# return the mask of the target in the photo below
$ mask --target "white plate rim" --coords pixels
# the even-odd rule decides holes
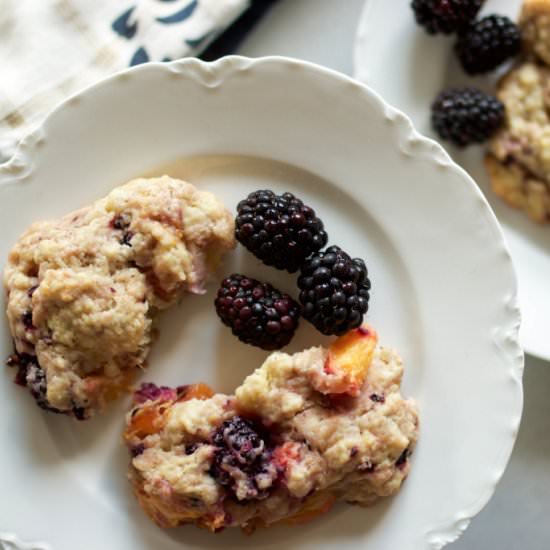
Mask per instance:
[[[187,75],[206,88],[221,86],[228,76],[239,70],[252,71],[263,64],[276,63],[291,71],[299,68],[328,76],[346,85],[361,89],[379,109],[380,113],[396,131],[396,138],[406,155],[426,159],[462,179],[476,195],[476,200],[486,208],[485,212],[491,219],[499,235],[499,244],[502,254],[502,261],[507,265],[510,272],[514,271],[508,248],[497,221],[484,196],[467,173],[455,163],[438,143],[418,133],[407,116],[389,105],[372,89],[332,70],[308,62],[280,56],[271,56],[254,59],[237,56],[230,56],[214,62],[207,63],[192,59],[182,60],[169,63],[151,63],[146,66],[138,66],[112,76],[73,95],[50,112],[42,126],[22,141],[12,159],[0,166],[0,185],[24,180],[33,169],[33,153],[42,146],[44,129],[56,115],[81,98],[110,83],[144,71],[160,70],[181,73],[187,70]],[[509,459],[517,435],[523,403],[522,385],[523,355],[518,339],[520,316],[517,304],[517,284],[513,284],[503,306],[506,319],[505,326],[493,332],[493,344],[499,349],[503,362],[507,364],[507,378],[514,385],[515,401],[511,417],[509,438],[500,450],[499,464],[495,465],[492,476],[474,505],[462,510],[447,522],[425,533],[425,549],[441,548],[457,539],[467,527],[469,522],[485,505],[492,495]],[[14,534],[0,531],[0,543],[19,550],[31,549],[50,550],[48,543],[24,543]]]

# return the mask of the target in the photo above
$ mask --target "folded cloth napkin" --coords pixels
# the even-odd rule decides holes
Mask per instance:
[[[0,87],[0,162],[8,160],[12,155],[19,140],[38,126],[51,108],[71,94],[111,73],[126,67],[150,61],[166,61],[199,54],[250,5],[250,0],[2,0],[0,14],[0,64],[2,76]]]

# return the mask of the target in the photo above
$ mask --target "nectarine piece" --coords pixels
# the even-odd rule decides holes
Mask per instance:
[[[128,440],[132,437],[136,436],[141,439],[157,432],[162,428],[162,418],[166,409],[169,407],[170,403],[187,401],[193,399],[198,399],[203,400],[212,397],[214,394],[210,387],[202,383],[198,383],[171,390],[168,388],[164,388],[165,395],[154,401],[146,401],[140,408],[136,409],[134,414],[125,432],[124,438]]]
[[[306,523],[324,514],[330,510],[337,499],[332,493],[320,491],[322,492],[315,493],[306,500],[303,507],[294,515],[282,520],[289,525],[298,525]]]
[[[162,413],[157,406],[145,406],[145,407],[137,410],[131,420],[131,421],[124,434],[124,438],[128,440],[133,437],[137,436],[139,439],[143,439],[149,435],[153,434],[158,431],[161,427],[159,423]]]
[[[209,398],[213,396],[214,394],[213,390],[207,385],[203,383],[197,383],[179,388],[178,389],[178,397],[176,401],[179,402],[195,399],[204,400]]]
[[[378,338],[376,331],[368,326],[364,325],[345,334],[332,343],[329,349],[329,353],[325,363],[324,369],[327,374],[338,374],[342,382],[332,387],[332,393],[346,393],[353,396],[358,395],[366,377],[377,344]]]

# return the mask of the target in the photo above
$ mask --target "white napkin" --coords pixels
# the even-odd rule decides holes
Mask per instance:
[[[250,0],[2,0],[0,12],[0,73],[2,77],[0,85],[0,162],[7,160],[13,154],[18,141],[37,127],[51,108],[71,94],[113,72],[142,62],[170,60],[198,54],[249,6]]]

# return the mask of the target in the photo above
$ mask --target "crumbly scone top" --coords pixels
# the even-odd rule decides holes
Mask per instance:
[[[34,223],[20,238],[10,253],[4,273],[4,283],[7,295],[7,312],[16,350],[41,378],[39,392],[44,407],[64,412],[78,410],[80,415],[87,415],[82,410],[100,408],[104,402],[126,387],[132,367],[142,366],[151,344],[151,325],[154,311],[170,306],[185,292],[201,293],[208,273],[222,252],[234,246],[233,221],[230,213],[212,193],[197,190],[192,184],[165,177],[134,180],[113,190],[109,195],[90,206],[69,214],[58,220]]]
[[[129,412],[125,438],[132,455],[130,478],[137,497],[144,508],[158,524],[165,527],[194,522],[214,530],[223,527],[268,524],[290,516],[312,499],[325,499],[323,506],[337,498],[363,505],[373,504],[379,497],[395,494],[409,471],[409,459],[418,436],[418,415],[415,403],[404,399],[399,392],[404,365],[393,350],[379,348],[375,351],[361,392],[355,397],[327,392],[327,388],[338,387],[335,375],[326,368],[327,349],[315,347],[296,354],[274,353],[236,389],[235,396],[221,395],[166,404],[150,401]],[[259,451],[250,464],[235,462],[232,452],[220,450],[220,433],[224,434],[222,446],[243,445],[244,436],[234,436],[235,425],[243,426],[243,416],[262,438],[246,448]],[[329,383],[322,379],[333,377]]]

